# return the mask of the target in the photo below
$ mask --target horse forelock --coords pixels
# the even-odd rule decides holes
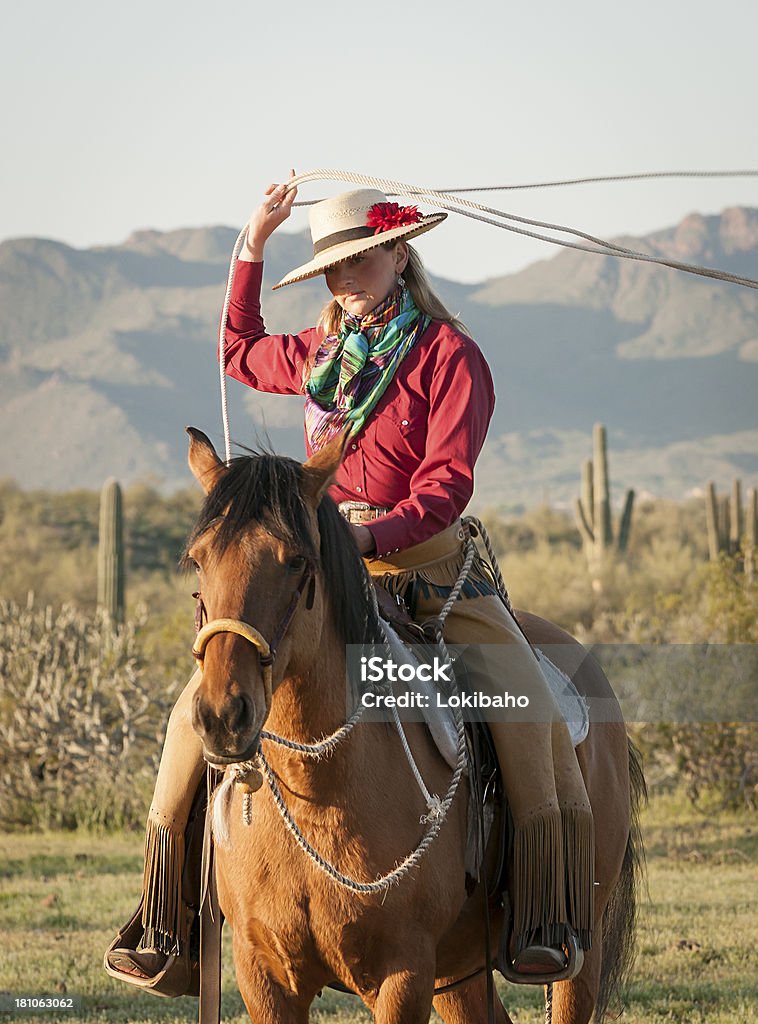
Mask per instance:
[[[309,514],[300,491],[301,472],[299,464],[295,460],[266,453],[255,453],[234,458],[213,489],[207,496],[186,545],[184,555],[185,561],[191,547],[212,525],[216,525],[211,541],[211,550],[218,556],[223,555],[250,523],[258,523],[280,540],[308,556],[314,557],[316,552],[310,527]]]
[[[258,523],[280,540],[320,565],[337,632],[345,644],[357,644],[376,640],[380,627],[375,617],[369,595],[370,580],[348,525],[328,495],[321,499],[317,512],[320,551],[317,551],[313,536],[311,515],[301,491],[303,477],[301,464],[292,459],[267,453],[254,453],[234,458],[214,488],[207,496],[185,547],[182,562],[188,564],[190,547],[213,526],[215,527],[210,544],[212,552],[219,558],[251,523]]]

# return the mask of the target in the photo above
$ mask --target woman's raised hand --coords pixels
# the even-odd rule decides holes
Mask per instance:
[[[266,241],[278,226],[290,216],[291,208],[297,194],[297,187],[287,191],[287,185],[272,183],[267,189],[263,201],[252,214],[248,222],[246,245],[239,258],[255,262],[261,262]],[[290,173],[290,179],[296,175],[293,168]]]

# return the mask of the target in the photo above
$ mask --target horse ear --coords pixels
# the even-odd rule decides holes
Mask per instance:
[[[319,503],[328,486],[332,483],[334,477],[341,463],[350,433],[349,427],[326,444],[303,464],[303,478],[302,489],[304,499],[315,508]]]
[[[202,431],[190,426],[185,428],[190,438],[189,444],[188,459],[189,466],[194,476],[206,494],[210,493],[227,470],[226,466],[219,458],[209,438]]]

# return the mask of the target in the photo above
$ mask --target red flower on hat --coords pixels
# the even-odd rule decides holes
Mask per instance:
[[[399,206],[397,202],[377,203],[369,209],[367,217],[367,226],[375,228],[374,234],[379,234],[397,227],[406,226],[418,223],[422,219],[416,206]]]

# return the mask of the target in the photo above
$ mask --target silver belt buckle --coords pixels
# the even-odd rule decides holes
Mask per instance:
[[[369,503],[365,502],[353,501],[349,500],[339,503],[338,508],[342,515],[347,518],[350,512],[357,511],[366,511],[374,508]]]
[[[339,502],[338,508],[343,517],[352,522],[350,517],[352,512],[360,512],[371,511],[375,513],[375,518],[387,514],[391,509],[374,506],[366,502],[350,501]]]

